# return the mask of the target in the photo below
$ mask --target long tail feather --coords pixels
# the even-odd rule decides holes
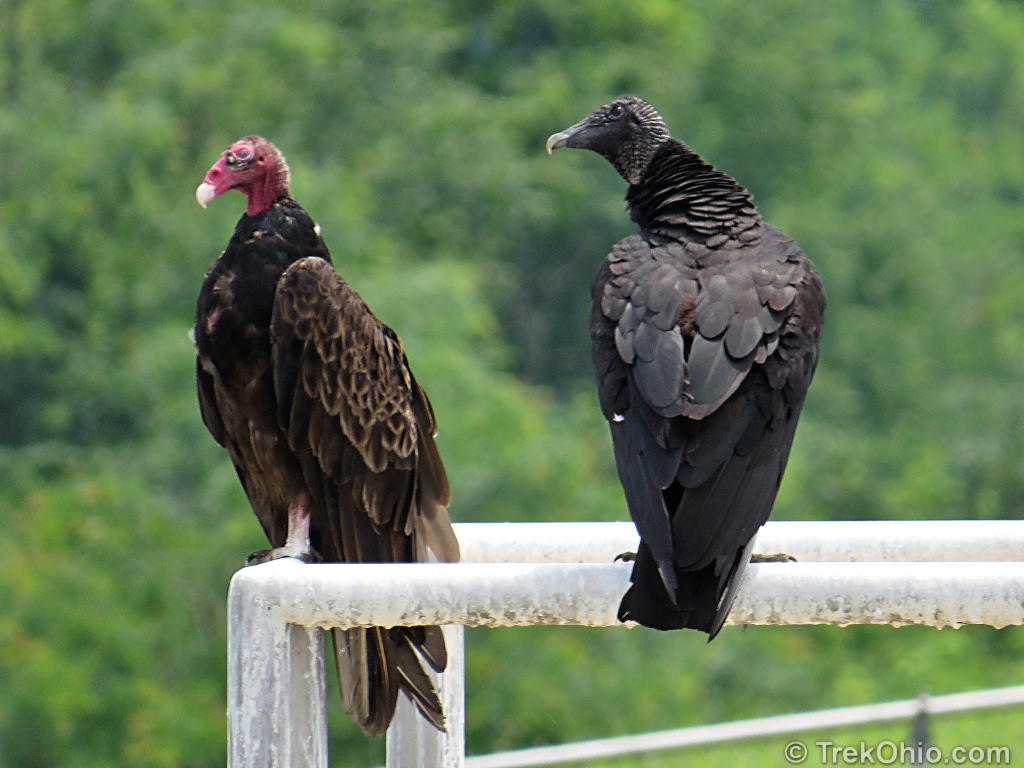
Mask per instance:
[[[364,629],[333,630],[334,646],[342,700],[347,714],[371,736],[383,735],[394,716],[399,691],[405,694],[432,725],[440,730],[445,730],[443,708],[434,684],[423,665],[424,660],[437,672],[443,671],[447,657],[440,627],[399,627],[388,629],[375,627]]]

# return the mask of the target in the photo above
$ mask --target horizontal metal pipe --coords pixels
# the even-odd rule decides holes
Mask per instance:
[[[887,520],[880,521],[770,521],[760,531],[754,549],[759,553],[786,552],[802,562],[1003,562],[1024,561],[1024,520],[966,520],[944,521],[916,520]]]
[[[923,562],[1024,561],[1024,520],[960,520],[954,521],[889,520],[885,521],[769,521],[759,533],[754,552],[761,554],[787,553],[801,562]],[[457,523],[454,527],[462,548],[463,562],[532,562],[536,563],[573,562],[609,563],[620,553],[636,550],[638,538],[632,522],[580,523]]]
[[[751,719],[724,723],[518,750],[466,758],[465,768],[522,768],[611,758],[660,750],[704,746],[741,740],[803,733],[828,728],[848,727],[907,719],[914,716],[923,709],[932,714],[971,711],[1024,704],[1024,686],[1011,687],[962,693]]]
[[[630,563],[587,564],[328,564],[310,565],[287,559],[241,570],[233,577],[233,588],[278,614],[283,621],[308,626],[383,626],[457,623],[472,626],[576,625],[617,626],[616,608],[629,583]],[[796,563],[753,564],[748,570],[728,623],[774,625],[829,624],[872,624],[950,626],[981,624],[999,627],[1024,623],[1024,563]]]

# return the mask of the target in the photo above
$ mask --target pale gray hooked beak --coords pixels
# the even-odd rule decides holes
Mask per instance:
[[[209,202],[217,196],[216,187],[212,184],[202,182],[196,189],[195,195],[198,203],[202,208],[206,208]]]
[[[548,137],[545,146],[546,152],[550,155],[557,149],[565,148],[569,139],[572,134],[567,131],[561,131]]]

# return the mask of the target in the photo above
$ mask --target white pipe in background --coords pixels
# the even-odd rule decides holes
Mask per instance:
[[[787,553],[801,562],[853,561],[908,562],[936,561],[1024,561],[1024,520],[956,520],[952,521],[887,520],[883,521],[769,521],[758,534],[755,552],[762,554]],[[579,522],[575,523],[456,523],[454,527],[462,549],[463,562],[610,562],[621,553],[636,550],[638,538],[632,522]]]

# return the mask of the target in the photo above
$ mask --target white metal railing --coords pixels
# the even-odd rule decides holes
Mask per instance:
[[[770,521],[759,532],[755,548],[758,553],[786,552],[801,562],[877,561],[882,562],[965,561],[1024,561],[1024,520],[951,521],[888,520],[884,521]],[[463,562],[497,563],[506,562],[576,562],[607,563],[624,551],[635,551],[639,539],[632,522],[578,523],[456,523],[454,527],[461,546]]]
[[[233,768],[273,766],[326,766],[326,691],[320,627],[419,625],[521,626],[535,624],[619,625],[614,612],[628,584],[630,564],[607,561],[637,544],[632,524],[457,524],[464,563],[399,565],[309,565],[286,559],[238,571],[232,580],[229,601],[229,765]],[[957,626],[962,624],[1017,625],[1024,623],[1024,561],[1024,521],[891,521],[847,523],[769,523],[758,537],[757,553],[787,552],[800,562],[751,565],[730,615],[731,624],[843,624],[876,623]],[[439,680],[448,718],[448,734],[439,734],[417,717],[403,698],[388,738],[388,765],[464,766],[461,627],[446,627],[451,668]]]

